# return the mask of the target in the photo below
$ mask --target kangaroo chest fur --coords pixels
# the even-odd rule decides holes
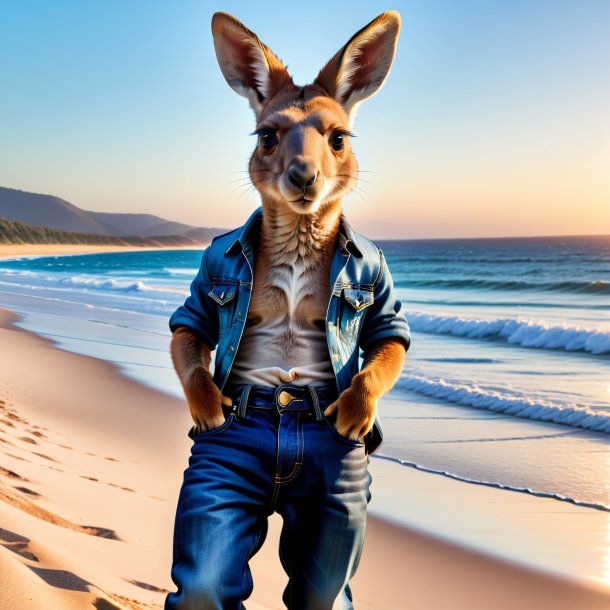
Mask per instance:
[[[284,216],[277,215],[263,227],[257,251],[252,295],[246,323],[231,374],[231,383],[250,383],[275,386],[284,382],[299,385],[324,382],[334,378],[326,341],[325,322],[330,293],[329,280],[333,241],[320,226],[300,215],[288,214]]]

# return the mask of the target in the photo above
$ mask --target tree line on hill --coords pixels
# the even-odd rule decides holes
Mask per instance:
[[[115,236],[67,231],[32,225],[21,222],[0,218],[0,244],[73,244],[157,247],[185,246],[189,245],[202,246],[202,241],[187,235],[175,235],[148,237],[136,236]]]

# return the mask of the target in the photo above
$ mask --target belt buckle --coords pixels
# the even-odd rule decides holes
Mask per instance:
[[[303,402],[303,398],[298,398],[300,397],[295,396],[283,388],[276,396],[276,401],[278,405],[282,408],[286,408],[293,402],[298,401]]]

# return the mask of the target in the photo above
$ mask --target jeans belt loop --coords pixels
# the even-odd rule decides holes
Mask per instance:
[[[237,401],[238,405],[237,416],[238,419],[246,419],[248,401],[251,388],[253,387],[252,384],[245,386],[241,392],[239,396]]]
[[[311,396],[316,421],[322,421],[324,417],[323,416],[320,405],[318,394],[315,386],[309,385],[308,384],[307,388]]]

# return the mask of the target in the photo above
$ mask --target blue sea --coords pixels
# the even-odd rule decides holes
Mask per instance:
[[[379,405],[385,436],[379,455],[405,465],[457,479],[610,510],[610,236],[417,240],[381,242],[412,332],[412,342],[400,381]],[[21,314],[20,326],[52,339],[63,349],[115,362],[130,377],[167,393],[183,396],[170,360],[168,317],[184,301],[202,256],[199,250],[167,250],[25,258],[0,261],[0,304]]]

